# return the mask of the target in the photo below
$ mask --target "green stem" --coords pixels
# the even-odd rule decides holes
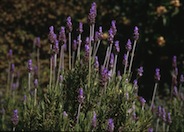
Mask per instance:
[[[75,61],[74,63],[75,59],[75,51],[73,51],[72,56],[72,70],[74,67]]]
[[[80,54],[81,42],[81,34],[79,34],[78,39],[79,42],[77,52],[77,58],[79,62],[80,59]]]
[[[35,88],[35,90],[34,95],[35,93],[34,100],[34,106],[36,106],[37,102],[36,103],[37,99],[36,101],[37,95],[37,88]]]
[[[50,59],[50,76],[49,87],[51,90],[52,80],[52,56]]]
[[[108,55],[107,58],[108,56],[107,61],[105,68],[106,67],[107,70],[108,68],[110,57],[110,56],[112,49],[112,45],[114,44],[110,44],[109,53],[108,51]]]
[[[158,84],[159,83],[155,83],[154,90],[151,103],[150,110],[150,112],[154,104],[155,97]]]
[[[71,32],[69,32],[69,70],[71,70]]]
[[[39,58],[40,55],[39,48],[37,48],[37,60],[38,72],[38,79],[40,79],[40,58],[39,60],[40,56]]]
[[[108,47],[106,51],[106,54],[103,65],[103,67],[104,69],[108,58],[109,46]]]
[[[97,45],[94,52],[93,56],[93,60],[94,59],[96,55],[100,44],[100,39],[97,43]]]
[[[133,49],[132,50],[131,57],[130,64],[128,72],[128,77],[130,74],[131,70],[134,56],[135,52],[135,49],[137,41],[135,40],[134,39]]]
[[[60,48],[60,53],[59,62],[59,66],[57,75],[57,79],[55,88],[57,89],[57,88],[59,81],[59,77],[61,70],[61,62],[65,61],[63,59],[62,61],[62,56],[64,56],[63,49],[63,44]]]
[[[79,121],[80,112],[81,106],[81,102],[78,107],[77,120],[77,125]]]
[[[154,132],[157,132],[159,127],[159,121],[160,121],[158,117],[156,124],[156,131]]]
[[[127,55],[126,58],[127,56],[124,69],[124,74],[123,75],[127,74],[126,73],[128,63],[129,51],[127,51]]]

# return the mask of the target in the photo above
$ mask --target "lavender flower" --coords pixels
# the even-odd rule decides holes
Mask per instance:
[[[166,113],[164,108],[162,108],[162,112],[160,113],[162,113],[161,116],[163,121],[166,122]]]
[[[83,90],[81,87],[79,90],[78,101],[81,105],[84,101],[84,97]]]
[[[107,129],[109,132],[113,132],[114,130],[114,126],[115,128],[114,124],[113,119],[108,119],[108,122]]]
[[[149,132],[153,132],[153,128],[149,128],[148,131]]]
[[[167,115],[167,123],[170,125],[172,122],[171,118],[171,114],[170,111]]]
[[[88,61],[89,57],[89,53],[90,49],[88,44],[85,44],[85,60]]]
[[[173,91],[173,96],[174,94],[177,98],[178,96],[178,90],[176,86],[174,86]]]
[[[34,45],[39,48],[40,48],[41,44],[40,46],[40,37],[36,37],[34,40]]]
[[[49,28],[50,31],[48,37],[50,43],[53,44],[55,44],[53,43],[57,40],[57,36],[54,32],[54,28],[55,27],[51,26]]]
[[[71,17],[69,17],[71,16],[67,17],[67,25],[66,26],[68,31],[71,32],[72,32],[72,26]]]
[[[156,82],[160,81],[160,77],[161,77],[160,73],[160,69],[158,68],[156,68],[155,73],[155,78]]]
[[[59,44],[58,40],[56,40],[53,47],[53,52],[54,54],[58,54],[59,50]]]
[[[142,67],[138,68],[137,72],[138,70],[138,73],[137,73],[140,78],[143,74],[143,67],[141,66]]]
[[[79,29],[78,27],[79,34],[82,34],[83,30],[83,23],[81,22],[79,22]]]
[[[101,69],[101,73],[100,84],[103,88],[104,87],[108,80],[108,70],[107,69],[102,67]]]
[[[68,115],[66,111],[63,112],[63,117],[68,117]]]
[[[96,114],[97,113],[93,112],[92,124],[93,128],[96,128],[97,124],[97,119]]]
[[[184,78],[183,73],[180,77],[180,82],[181,84],[184,83]]]
[[[88,17],[89,24],[91,25],[95,23],[95,19],[97,14],[96,7],[96,3],[94,1],[91,6],[90,11]]]
[[[12,49],[10,49],[7,55],[7,57],[9,61],[12,60],[13,53]]]
[[[38,88],[38,79],[35,79],[34,82],[34,87],[37,88]]]
[[[101,27],[100,25],[99,29],[98,33],[99,31],[99,39],[102,39],[103,37],[102,25]]]
[[[176,68],[177,66],[177,57],[175,56],[173,56],[172,63],[173,68]]]
[[[15,72],[15,67],[14,63],[12,63],[10,68],[10,72],[13,73]]]
[[[38,67],[36,66],[34,66],[34,77],[37,78],[38,76]]]
[[[94,65],[96,66],[94,66],[97,71],[99,70],[99,63],[98,58],[99,57],[95,56],[95,61]]]
[[[134,40],[138,41],[137,40],[139,39],[139,31],[138,33],[139,30],[137,26],[135,26],[134,31],[134,37],[133,35]]]
[[[110,55],[110,62],[109,67],[112,68],[113,68],[114,64],[114,54],[112,52]]]
[[[126,50],[129,51],[132,49],[132,44],[130,39],[128,39],[126,46]]]
[[[15,84],[14,82],[12,85],[12,90],[16,90],[17,86],[16,82]]]
[[[142,106],[144,106],[146,102],[146,101],[143,97],[139,97],[139,100]]]
[[[124,54],[123,61],[123,65],[125,65],[127,61],[127,54]]]
[[[73,43],[73,48],[72,46],[73,51],[76,51],[77,49],[77,42],[74,38]]]
[[[100,34],[97,30],[95,33],[95,37],[94,41],[96,42],[100,40]]]
[[[109,35],[108,40],[110,43],[111,45],[113,43],[114,35],[113,34],[113,30],[110,28],[108,32]]]
[[[115,41],[115,49],[116,53],[119,53],[120,52],[119,41]]]
[[[113,19],[111,22],[111,27],[113,36],[115,36],[117,32],[116,23],[115,19],[114,21]]]
[[[31,72],[33,70],[32,65],[32,60],[30,60],[32,59],[28,60],[28,72]]]
[[[59,33],[59,39],[58,37],[59,42],[61,45],[66,44],[66,40],[65,27],[62,26]]]
[[[11,120],[14,126],[16,126],[17,125],[19,121],[18,110],[16,108],[13,112],[13,114]]]
[[[157,117],[161,117],[162,113],[162,107],[160,106],[158,106],[157,113]]]

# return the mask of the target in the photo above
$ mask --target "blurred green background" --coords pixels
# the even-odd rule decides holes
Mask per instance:
[[[133,67],[134,73],[131,80],[135,79],[136,73],[136,69],[140,66],[144,66],[144,75],[139,82],[140,84],[139,93],[146,98],[149,98],[152,92],[154,83],[154,72],[156,67],[161,68],[161,78],[160,87],[171,84],[171,78],[170,73],[172,66],[172,59],[173,55],[177,55],[179,70],[179,74],[184,73],[183,69],[184,59],[184,32],[183,34],[184,26],[183,27],[184,19],[184,10],[183,1],[175,0],[130,0],[74,0],[1,0],[0,3],[0,71],[1,75],[0,80],[0,89],[5,89],[7,74],[7,70],[8,65],[7,58],[7,53],[10,48],[13,50],[13,60],[16,66],[16,70],[23,74],[26,72],[27,60],[31,57],[33,50],[33,41],[36,36],[41,38],[41,64],[47,64],[49,59],[48,56],[49,45],[47,37],[49,32],[49,28],[52,24],[55,28],[55,32],[58,33],[61,26],[65,26],[66,18],[71,15],[75,33],[79,21],[81,21],[85,24],[84,29],[88,31],[87,17],[92,2],[97,2],[97,10],[96,27],[102,26],[105,33],[110,28],[111,20],[116,20],[118,32],[115,38],[120,41],[121,47],[121,53],[119,57],[118,64],[119,70],[123,69],[122,65],[123,55],[125,52],[125,45],[128,39],[132,37],[134,26],[139,26],[140,38],[137,47]],[[42,69],[46,69],[43,65]]]

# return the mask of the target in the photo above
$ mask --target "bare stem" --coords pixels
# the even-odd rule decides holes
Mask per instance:
[[[129,51],[127,51],[126,61],[125,63],[124,72],[124,76],[126,73],[128,63]]]
[[[80,112],[81,106],[81,102],[78,107],[77,120],[77,125],[79,121]]]
[[[155,97],[158,84],[159,83],[155,83],[154,90],[151,103],[150,110],[150,112],[154,104]]]
[[[69,70],[71,70],[71,32],[69,32]]]
[[[130,64],[128,72],[128,77],[130,74],[131,70],[134,56],[135,52],[135,49],[137,41],[135,40],[134,39],[133,49],[132,50],[131,57]]]

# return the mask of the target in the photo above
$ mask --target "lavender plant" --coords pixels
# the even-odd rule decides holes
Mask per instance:
[[[155,86],[152,101],[151,103],[138,94],[139,85],[138,80],[143,74],[143,68],[142,66],[138,68],[136,77],[133,84],[131,83],[132,65],[136,46],[139,36],[138,27],[135,26],[133,35],[134,37],[134,42],[130,60],[129,63],[129,53],[131,50],[131,42],[129,39],[126,45],[126,51],[124,59],[124,71],[117,73],[118,69],[117,64],[119,53],[121,50],[119,45],[123,42],[114,39],[117,32],[116,22],[114,19],[111,23],[111,26],[108,32],[108,37],[107,41],[109,44],[106,50],[106,54],[104,58],[103,62],[99,62],[97,54],[102,37],[103,36],[102,27],[99,27],[99,31],[95,31],[97,10],[96,3],[92,3],[88,16],[89,24],[89,35],[86,35],[85,41],[82,41],[83,25],[80,21],[78,31],[77,40],[74,39],[72,44],[72,31],[74,32],[71,21],[71,17],[67,17],[67,23],[66,28],[68,35],[66,38],[65,27],[61,26],[60,31],[58,35],[54,33],[54,27],[50,25],[48,38],[50,46],[50,67],[47,69],[50,71],[49,80],[45,86],[41,84],[41,78],[48,77],[41,74],[40,69],[39,58],[40,54],[37,54],[37,61],[29,59],[27,65],[28,80],[19,87],[13,90],[19,90],[16,95],[16,99],[11,97],[12,84],[15,84],[14,77],[15,69],[11,59],[9,61],[7,88],[7,93],[1,106],[4,111],[2,112],[0,130],[7,131],[61,131],[107,131],[111,132],[116,131],[157,131],[161,130],[165,131],[178,130],[184,131],[183,127],[178,121],[178,116],[182,123],[184,114],[181,113],[183,106],[184,95],[183,90],[183,76],[181,75],[179,87],[177,91],[177,87],[173,87],[174,91],[173,96],[169,102],[162,104],[165,106],[161,106],[159,100],[155,103],[156,90],[160,79],[160,70],[156,68],[155,79]],[[65,54],[69,54],[69,67],[65,67]],[[68,41],[68,53],[64,52],[66,47],[65,47]],[[8,58],[12,58],[12,51],[10,50]],[[40,40],[37,38],[35,43],[39,44]],[[40,76],[31,76],[37,74],[37,69]],[[33,70],[34,62],[36,62],[35,70]],[[154,109],[159,105],[158,110]],[[13,115],[12,117],[12,112],[14,109]]]

